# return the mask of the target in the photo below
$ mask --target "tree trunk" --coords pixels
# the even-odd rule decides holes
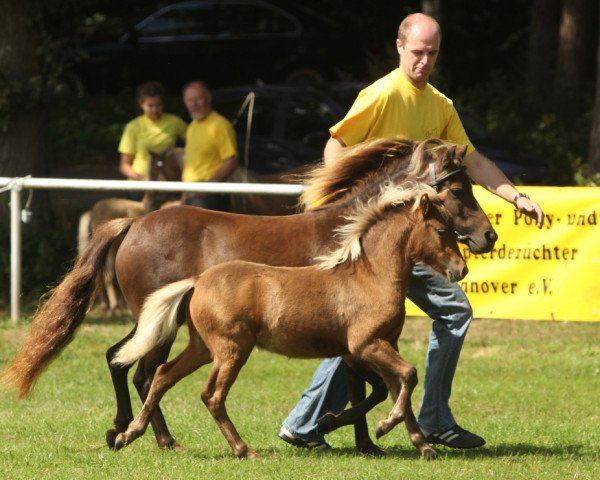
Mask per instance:
[[[596,58],[596,87],[595,100],[590,137],[588,160],[589,174],[600,174],[600,30],[599,28]],[[598,19],[600,22],[600,7],[599,9]]]
[[[6,93],[6,98],[0,100],[0,109],[8,108],[8,120],[5,131],[0,131],[0,176],[9,176],[40,175],[45,173],[44,149],[45,125],[45,116],[42,107],[25,107],[17,101],[13,95]],[[0,46],[0,79],[8,85],[19,85],[26,92],[31,83],[32,78],[39,76],[40,70],[36,53],[39,37],[31,26],[31,2],[26,0],[0,0]]]
[[[556,71],[554,82],[554,98],[559,112],[571,117],[579,111],[583,97],[582,92],[585,76],[589,72],[585,69],[590,63],[590,51],[592,56],[595,51],[596,39],[592,39],[594,24],[597,20],[597,5],[587,0],[563,0],[563,6],[559,31],[559,40]]]
[[[531,10],[531,26],[528,49],[527,72],[527,84],[531,92],[537,94],[540,99],[545,98],[551,93],[553,74],[556,59],[561,0],[533,0]]]

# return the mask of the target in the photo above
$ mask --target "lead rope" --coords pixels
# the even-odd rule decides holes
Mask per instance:
[[[242,179],[243,183],[248,183],[249,155],[251,132],[253,117],[253,113],[255,101],[255,92],[251,91],[246,97],[243,103],[235,117],[233,124],[235,125],[240,117],[246,109],[248,109],[247,113],[246,132],[244,150]],[[242,195],[242,207],[243,211],[246,211],[246,205],[247,199],[246,195]]]

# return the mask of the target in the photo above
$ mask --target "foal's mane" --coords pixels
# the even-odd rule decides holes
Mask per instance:
[[[441,202],[436,191],[428,185],[420,182],[409,181],[399,186],[389,182],[381,186],[379,195],[370,199],[365,203],[357,198],[354,211],[345,218],[348,222],[335,229],[334,233],[339,239],[339,245],[337,249],[326,255],[316,258],[318,268],[323,270],[330,269],[348,260],[355,261],[360,257],[362,249],[360,239],[373,225],[384,218],[386,213],[397,207],[406,205],[414,200],[411,211],[415,211],[419,204],[416,200],[425,193],[432,202],[439,204]]]
[[[308,206],[324,203],[328,204],[343,197],[359,195],[363,199],[375,195],[382,184],[391,179],[410,177],[418,181],[424,181],[427,174],[426,166],[432,154],[438,153],[445,155],[453,145],[438,139],[429,139],[422,141],[412,141],[397,137],[372,139],[344,149],[333,165],[321,165],[306,174],[302,180],[307,186],[300,198],[300,204]]]

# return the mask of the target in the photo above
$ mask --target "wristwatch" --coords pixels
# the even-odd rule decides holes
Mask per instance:
[[[517,205],[516,204],[518,199],[522,197],[529,199],[530,198],[527,194],[520,192],[516,194],[513,200],[513,204]]]

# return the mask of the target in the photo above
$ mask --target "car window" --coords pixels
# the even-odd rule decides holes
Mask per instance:
[[[218,38],[243,38],[255,36],[283,36],[298,35],[300,28],[298,20],[290,14],[279,9],[264,5],[258,5],[250,3],[228,3],[216,4],[208,2],[206,3],[181,4],[163,8],[153,15],[140,23],[136,28],[138,36],[148,40],[159,37],[203,36],[208,35]]]
[[[183,4],[165,8],[155,14],[142,22],[135,28],[139,36],[146,37],[186,36],[193,35],[206,35],[215,34],[217,22],[217,10],[213,4],[203,4],[191,6]]]
[[[289,98],[285,108],[286,114],[284,138],[290,140],[301,141],[309,135],[317,133],[322,133],[327,136],[329,128],[335,124],[339,119],[330,106],[316,98],[308,96],[294,96]]]
[[[299,33],[299,23],[296,19],[286,12],[264,5],[259,5],[248,3],[224,3],[219,6],[218,13],[218,35],[224,37],[236,37],[286,35],[293,35]]]

